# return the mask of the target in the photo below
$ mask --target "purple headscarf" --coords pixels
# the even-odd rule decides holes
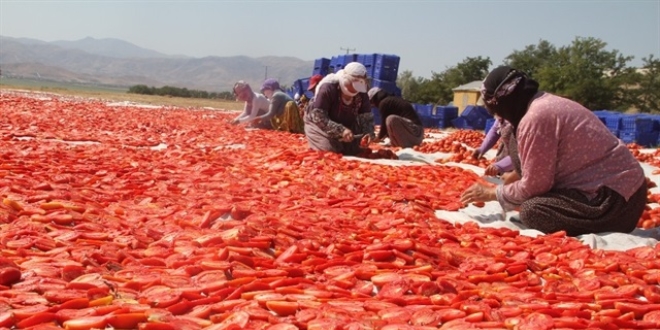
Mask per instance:
[[[264,81],[261,87],[260,91],[263,93],[264,90],[280,91],[284,91],[283,90],[280,86],[279,82],[276,79],[270,78]]]

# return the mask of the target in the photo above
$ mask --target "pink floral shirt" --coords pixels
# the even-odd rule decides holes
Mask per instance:
[[[517,130],[518,150],[521,162],[523,177],[519,181],[505,186],[501,185],[497,187],[497,199],[505,210],[511,210],[533,197],[542,195],[553,189],[576,189],[584,193],[590,199],[596,196],[597,191],[601,186],[606,186],[620,194],[627,200],[637,191],[645,180],[645,175],[639,163],[623,143],[609,131],[605,125],[592,112],[576,102],[548,93],[541,93],[531,103],[528,111],[522,119]]]

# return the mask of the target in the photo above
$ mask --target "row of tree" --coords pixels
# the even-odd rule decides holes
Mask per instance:
[[[542,90],[564,96],[574,100],[593,110],[603,109],[624,111],[635,108],[640,112],[660,112],[660,60],[651,55],[643,60],[642,69],[628,66],[633,57],[623,55],[617,50],[606,51],[607,44],[599,39],[578,37],[570,45],[557,48],[546,40],[540,40],[538,44],[526,46],[523,50],[515,51],[505,58],[504,64],[523,71],[539,82]],[[433,72],[430,79],[419,77],[415,78],[410,70],[400,73],[397,84],[402,90],[403,97],[412,102],[426,104],[447,104],[453,100],[453,88],[473,81],[484,80],[492,64],[490,57],[466,57],[462,62],[439,73]]]
[[[234,98],[233,93],[228,91],[220,92],[210,92],[198,90],[190,90],[186,88],[181,88],[169,86],[164,86],[159,88],[155,87],[151,87],[144,85],[134,85],[129,88],[128,93],[137,94],[152,95],[167,96],[189,98],[218,99],[233,100]]]

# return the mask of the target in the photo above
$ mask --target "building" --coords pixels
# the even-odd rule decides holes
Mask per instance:
[[[451,90],[454,92],[453,105],[458,107],[459,115],[468,105],[483,105],[483,101],[481,98],[480,89],[482,84],[482,80],[478,80],[457,87]]]

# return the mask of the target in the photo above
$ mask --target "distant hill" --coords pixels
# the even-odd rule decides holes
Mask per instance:
[[[0,37],[0,67],[2,75],[29,78],[41,77],[56,81],[123,86],[142,84],[158,87],[166,85],[217,92],[228,91],[237,80],[246,80],[257,90],[267,73],[269,78],[277,78],[282,85],[290,85],[297,79],[310,76],[313,68],[313,61],[306,61],[291,57],[267,57],[253,58],[245,56],[196,58],[172,56],[139,47],[122,40],[85,38],[77,41],[64,41],[46,42],[35,39]]]

